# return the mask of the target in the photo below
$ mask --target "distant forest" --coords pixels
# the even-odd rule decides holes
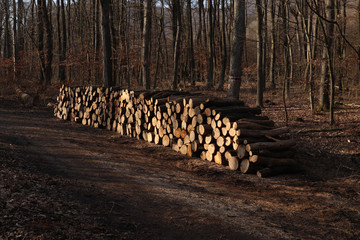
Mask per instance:
[[[98,85],[153,89],[158,88],[175,89],[180,87],[200,85],[210,88],[223,89],[228,88],[229,79],[235,78],[239,81],[253,81],[257,83],[258,93],[258,105],[262,106],[261,92],[266,88],[283,88],[286,99],[291,96],[290,89],[293,84],[304,85],[304,90],[309,96],[312,109],[314,94],[318,96],[318,110],[328,110],[336,89],[343,90],[359,84],[360,42],[360,0],[257,0],[253,1],[237,0],[232,1],[222,0],[193,1],[189,0],[86,0],[70,1],[60,0],[46,1],[0,0],[0,81],[9,83],[47,86],[51,84],[66,83],[76,85]],[[244,34],[237,38],[236,28],[243,25]],[[240,48],[235,54],[241,54],[240,62],[234,62],[235,48]],[[239,69],[240,76],[233,76],[231,67]]]

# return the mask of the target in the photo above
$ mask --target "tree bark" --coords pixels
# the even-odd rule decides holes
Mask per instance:
[[[181,31],[181,23],[180,4],[180,0],[174,0],[173,13],[173,18],[175,18],[175,20],[173,20],[174,24],[173,28],[175,32],[174,46],[174,50],[173,61],[174,61],[173,66],[173,79],[172,88],[176,90],[178,83],[178,74],[180,51]]]
[[[103,73],[104,83],[105,87],[110,87],[114,85],[112,75],[112,61],[111,56],[112,58],[111,42],[110,31],[109,14],[110,0],[100,0],[101,5],[102,21],[101,25],[102,27],[102,32],[101,30],[102,35],[103,57]]]
[[[225,1],[223,0],[221,0],[221,36],[222,52],[221,71],[219,87],[220,90],[222,90],[225,82],[225,78],[227,61],[227,51],[226,36],[226,32],[225,13]]]
[[[58,43],[62,45],[61,47],[60,64],[59,77],[61,82],[64,82],[66,79],[66,68],[65,64],[67,47],[66,21],[65,14],[65,7],[64,0],[62,0],[60,1],[61,7],[61,19],[62,31],[61,44],[60,42]]]
[[[192,85],[195,86],[195,71],[194,73],[195,67],[194,51],[193,34],[193,30],[192,13],[191,0],[187,0],[187,5],[188,31],[188,41],[189,47],[188,47],[189,67],[189,72],[190,80]]]
[[[258,27],[257,28],[257,88],[256,105],[259,107],[263,107],[263,95],[265,79],[264,73],[263,54],[264,49],[263,48],[263,27],[264,15],[263,11],[262,0],[256,0],[257,18]]]
[[[242,68],[243,58],[242,60],[243,54],[243,48],[245,40],[245,35],[246,31],[245,26],[245,0],[234,0],[234,16],[233,31],[232,44],[230,58],[230,63],[229,90],[227,94],[228,97],[237,99],[239,98],[239,94],[241,82]]]
[[[151,35],[151,31],[152,11],[152,0],[145,0],[144,9],[144,21],[142,51],[142,62],[143,82],[145,89],[150,89],[150,55]]]
[[[213,17],[213,7],[212,0],[208,0],[208,19],[209,29],[208,42],[209,40],[208,47],[209,54],[208,65],[209,63],[208,70],[208,75],[207,84],[208,88],[209,88],[213,87],[214,83],[213,84],[214,70],[214,36]]]
[[[13,25],[13,29],[12,33],[13,39],[12,45],[13,63],[13,80],[16,84],[17,78],[17,41],[17,19],[16,2],[17,1],[13,0]]]
[[[270,0],[270,15],[271,21],[270,19],[271,25],[271,44],[270,59],[269,76],[271,87],[274,88],[276,87],[275,80],[275,72],[276,52],[276,35],[275,16],[275,12],[276,0]]]

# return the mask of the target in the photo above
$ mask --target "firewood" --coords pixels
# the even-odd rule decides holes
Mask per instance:
[[[221,113],[223,116],[230,115],[234,113],[247,113],[256,114],[261,114],[261,108],[253,108],[241,106],[227,106],[225,107],[218,107],[212,108],[217,112],[221,112]]]
[[[296,143],[297,142],[293,139],[288,139],[290,140],[284,140],[277,142],[260,142],[248,144],[246,146],[246,150],[247,152],[254,151],[262,149],[277,150],[287,149],[295,145]]]
[[[259,170],[260,166],[256,165],[258,164],[252,163],[248,160],[250,159],[243,159],[242,161],[241,159],[240,167],[240,171],[243,173],[255,173]]]
[[[232,156],[226,160],[228,160],[228,163],[230,170],[238,170],[239,168],[239,159],[237,157],[233,156]]]
[[[254,155],[258,155],[270,157],[281,158],[292,158],[295,154],[296,153],[295,149],[292,148],[281,151],[271,151],[267,149],[261,149],[254,151],[250,151],[249,154],[250,156]]]
[[[221,165],[225,165],[225,161],[223,156],[218,150],[214,156],[214,162]]]
[[[180,149],[180,153],[183,155],[187,155],[188,149],[187,144],[186,146],[185,144],[181,146]]]
[[[268,136],[278,136],[289,132],[289,128],[287,127],[281,127],[283,128],[279,128],[268,130],[263,130],[245,129],[240,129],[240,136],[243,137],[256,137],[258,138]]]
[[[237,151],[236,149],[237,155],[239,159],[244,159],[242,158],[246,157],[247,153],[246,150],[246,146],[242,144],[240,144],[237,149]]]
[[[274,126],[274,122],[271,120],[265,119],[259,120],[259,119],[243,118],[244,119],[240,119],[235,122],[238,123],[243,123],[241,122],[250,123],[254,123],[265,126],[272,127]]]
[[[280,140],[278,136],[288,133],[288,128],[274,128],[274,122],[263,116],[259,116],[261,109],[246,107],[241,101],[229,100],[210,99],[185,92],[152,90],[130,91],[126,89],[96,87],[92,86],[72,88],[62,85],[57,98],[57,103],[54,107],[54,116],[66,120],[70,120],[98,128],[103,128],[133,137],[165,146],[169,146],[176,151],[189,156],[199,156],[206,161],[214,161],[219,164],[228,164],[231,170],[240,170],[247,173],[256,171],[260,167],[276,167],[280,166],[300,168],[296,161],[291,158],[295,153],[291,147],[295,144],[295,140]]]
[[[213,160],[213,154],[208,151],[206,151],[206,160],[209,160],[207,161],[212,162]]]
[[[256,163],[262,166],[270,167],[279,166],[287,166],[300,167],[298,161],[297,163],[294,159],[286,158],[282,158],[266,157],[257,155],[253,155],[249,157],[249,161],[253,163]]]

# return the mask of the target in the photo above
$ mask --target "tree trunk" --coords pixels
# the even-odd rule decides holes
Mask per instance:
[[[214,66],[214,46],[213,48],[214,42],[214,37],[213,18],[213,9],[212,0],[208,0],[208,19],[209,29],[208,42],[209,40],[208,47],[209,55],[208,64],[209,64],[208,68],[208,72],[207,87],[209,88],[213,87],[214,83],[213,84]]]
[[[162,54],[162,50],[161,39],[164,33],[164,0],[161,0],[161,11],[159,21],[159,27],[160,29],[158,34],[157,43],[158,44],[157,49],[157,53],[155,71],[153,83],[153,88],[155,89],[157,85],[157,79],[159,71],[160,65],[160,57]],[[156,10],[156,7],[155,8]]]
[[[195,86],[195,77],[194,73],[195,67],[194,53],[193,36],[193,29],[192,24],[193,26],[192,17],[192,13],[191,0],[187,0],[187,14],[188,22],[188,40],[189,48],[188,46],[189,65],[189,70],[190,80],[192,85]]]
[[[225,1],[223,0],[221,0],[221,35],[222,53],[221,72],[220,78],[219,89],[222,90],[225,82],[225,77],[227,61],[227,51],[226,36],[226,32],[225,13]]]
[[[271,87],[274,88],[276,87],[275,82],[275,71],[276,51],[276,35],[275,16],[275,12],[276,0],[270,0],[270,13],[271,21],[270,19],[271,25],[271,44],[270,59],[269,76]]]
[[[151,27],[152,15],[151,17],[152,11],[152,0],[145,0],[144,9],[144,21],[142,51],[142,62],[143,82],[145,89],[150,89],[150,55],[151,35]]]
[[[61,19],[60,21],[61,15],[61,11],[60,0],[57,0],[56,3],[56,17],[57,35],[57,53],[59,57],[58,62],[58,77],[61,83],[62,81],[63,83],[63,79],[61,79],[61,58],[62,48],[61,31]]]
[[[42,4],[43,4],[42,0],[38,0],[37,9],[37,13],[38,17],[37,22],[37,27],[38,33],[37,31],[38,41],[38,49],[40,61],[40,82],[39,80],[40,85],[43,85],[45,80],[45,68],[44,49],[44,32]]]
[[[173,18],[175,18],[175,20],[173,21],[175,25],[174,25],[173,29],[176,30],[174,42],[174,52],[173,59],[174,57],[173,74],[173,79],[172,88],[176,90],[178,83],[178,70],[180,50],[181,30],[181,23],[180,4],[180,0],[176,0],[174,1],[173,12]]]
[[[5,14],[4,25],[4,39],[3,50],[3,54],[4,58],[10,58],[11,56],[11,45],[10,47],[11,40],[10,33],[10,29],[9,25],[10,25],[9,21],[10,17],[9,1],[7,0],[5,1],[4,2],[4,10]]]
[[[58,43],[62,45],[61,49],[60,62],[60,69],[59,73],[60,81],[63,82],[66,80],[66,68],[65,64],[67,47],[67,41],[66,26],[65,9],[64,0],[62,0],[60,1],[61,7],[61,18],[62,32],[61,43]]]
[[[332,65],[329,64],[329,61],[333,61],[333,49],[332,49],[334,33],[334,24],[328,23],[324,23],[322,20],[321,24],[323,32],[324,37],[324,41],[322,57],[321,74],[320,80],[319,99],[319,103],[318,110],[328,111],[327,110],[332,111],[330,105],[333,104],[329,102],[331,101],[329,94],[333,93],[333,84],[331,80],[333,80],[333,69],[329,69]],[[336,20],[335,19],[334,0],[325,0],[325,6],[324,17],[332,21]]]
[[[242,67],[243,59],[242,61],[243,53],[243,48],[245,40],[246,29],[245,28],[245,0],[234,0],[234,16],[233,31],[232,44],[230,58],[230,63],[229,90],[227,95],[228,97],[238,99],[239,97],[240,86],[241,84]]]
[[[263,53],[263,27],[264,15],[263,11],[262,0],[256,0],[257,18],[258,27],[257,28],[257,90],[256,105],[259,107],[263,107],[263,95],[265,78],[264,74]]]
[[[51,85],[52,71],[53,47],[52,27],[50,17],[48,14],[48,12],[46,4],[46,0],[39,0],[42,2],[40,6],[40,10],[42,13],[42,19],[39,21],[42,21],[44,25],[43,26],[45,31],[44,32],[44,64],[45,80],[45,86]]]
[[[12,45],[13,63],[13,80],[15,84],[17,81],[17,43],[17,19],[16,2],[17,1],[13,0],[13,25],[12,23],[13,29],[12,33],[13,39]]]
[[[114,85],[112,75],[112,59],[111,41],[110,32],[109,13],[110,1],[108,0],[100,0],[101,5],[102,21],[102,32],[101,30],[102,35],[103,55],[103,73],[104,83],[105,87],[110,87]]]

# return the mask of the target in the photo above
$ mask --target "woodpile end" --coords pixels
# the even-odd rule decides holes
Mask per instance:
[[[184,155],[199,157],[204,160],[227,166],[232,170],[239,170],[243,173],[253,173],[261,177],[269,177],[284,173],[292,173],[302,171],[301,167],[293,158],[295,154],[294,148],[296,141],[285,136],[289,131],[288,127],[277,128],[272,120],[265,116],[261,116],[261,109],[248,107],[241,101],[222,99],[210,99],[201,95],[175,91],[130,91],[126,89],[95,87],[91,86],[83,87],[75,87],[61,86],[54,110],[54,116],[64,120],[68,120],[97,128],[102,128],[157,144],[169,147]]]

